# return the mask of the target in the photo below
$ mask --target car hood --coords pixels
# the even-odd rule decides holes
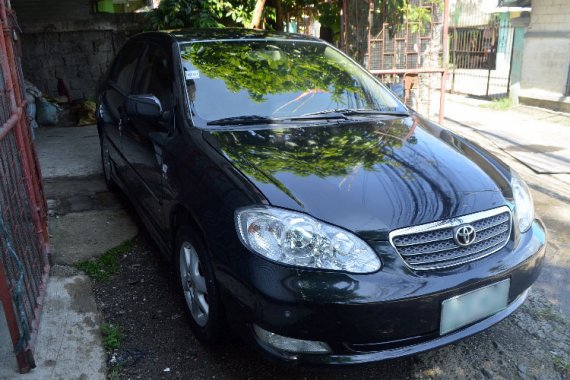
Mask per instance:
[[[259,126],[203,131],[205,139],[256,185],[272,205],[304,212],[324,221],[346,228],[367,239],[385,239],[390,230],[459,216],[507,204],[502,194],[510,189],[504,168],[493,158],[473,145],[448,131],[415,115],[408,117],[389,117],[318,124]]]

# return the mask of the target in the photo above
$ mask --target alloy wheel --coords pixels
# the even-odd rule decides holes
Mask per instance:
[[[209,315],[208,293],[206,283],[206,279],[202,270],[198,254],[195,248],[189,242],[185,241],[181,246],[179,255],[180,265],[180,277],[185,299],[190,312],[194,320],[199,326],[203,327],[207,324]]]

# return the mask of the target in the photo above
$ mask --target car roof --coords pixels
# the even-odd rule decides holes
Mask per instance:
[[[310,36],[299,34],[262,30],[238,28],[219,28],[217,29],[185,29],[169,31],[165,32],[175,39],[178,43],[182,43],[209,40],[257,40],[261,39],[276,40],[293,40],[316,41],[321,41],[318,39]]]

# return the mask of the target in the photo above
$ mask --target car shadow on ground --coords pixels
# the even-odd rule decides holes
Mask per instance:
[[[376,378],[380,376],[388,378],[408,378],[413,358],[394,360],[370,365],[332,369],[299,368],[287,367],[264,359],[254,347],[244,342],[233,331],[225,343],[212,347],[205,347],[196,340],[190,330],[182,299],[177,290],[176,276],[171,266],[141,229],[143,233],[135,239],[132,251],[120,257],[121,271],[108,280],[94,283],[95,297],[106,322],[118,326],[123,337],[120,347],[109,355],[111,372],[120,372],[120,378],[152,378],[173,377],[200,379],[210,378],[223,379],[251,379],[263,377],[282,379],[321,379]],[[117,369],[111,369],[117,364],[121,366]]]

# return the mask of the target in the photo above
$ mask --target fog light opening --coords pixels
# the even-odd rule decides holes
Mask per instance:
[[[279,350],[294,353],[321,354],[330,353],[331,351],[329,346],[325,342],[296,339],[283,336],[265,330],[256,325],[252,326],[258,338],[263,342],[270,346]]]

